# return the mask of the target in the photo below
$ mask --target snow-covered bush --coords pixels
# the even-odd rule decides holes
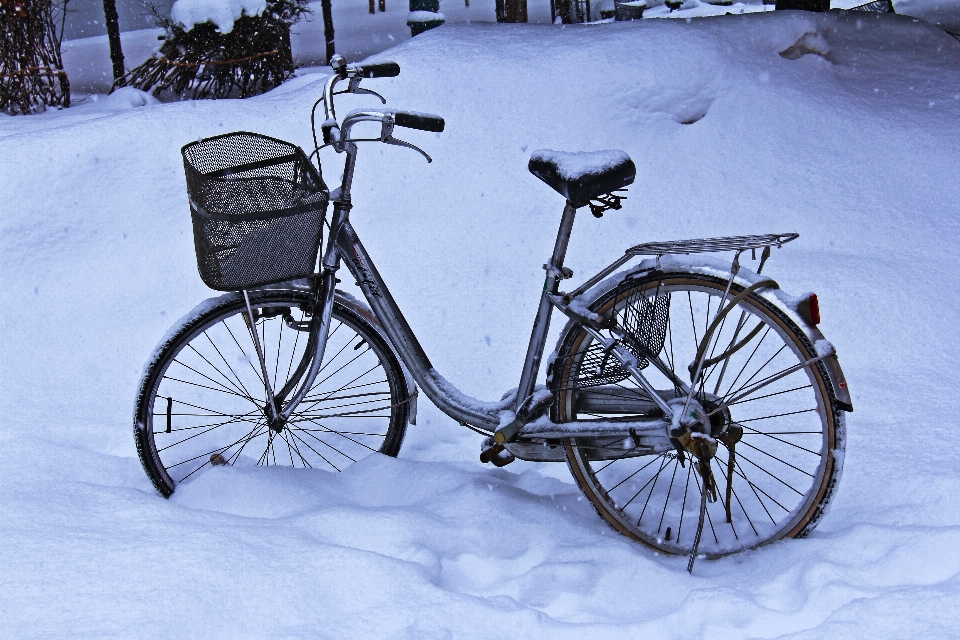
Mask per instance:
[[[158,24],[167,30],[166,38],[158,53],[118,81],[117,86],[133,86],[158,96],[166,90],[180,97],[200,98],[246,97],[263,93],[277,86],[292,75],[294,69],[290,41],[290,27],[305,13],[309,12],[308,0],[176,0],[169,18],[158,15]]]
[[[0,0],[0,111],[14,114],[41,111],[48,106],[69,106],[70,98],[69,82],[63,67],[60,44],[62,36],[66,3],[55,0]]]

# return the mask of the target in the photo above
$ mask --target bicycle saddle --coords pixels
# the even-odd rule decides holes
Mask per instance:
[[[630,185],[635,179],[636,171],[635,165],[627,154],[618,150],[610,150],[590,152],[561,152],[549,150],[539,150],[532,153],[528,166],[530,172],[562,195],[575,208],[583,207],[591,200],[603,195]]]

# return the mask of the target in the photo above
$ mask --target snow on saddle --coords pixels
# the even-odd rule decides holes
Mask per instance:
[[[531,173],[539,178],[563,196],[575,208],[583,207],[591,200],[632,184],[636,174],[635,165],[626,153],[616,150],[610,150],[590,152],[561,152],[549,150],[539,150],[532,153],[528,166]]]

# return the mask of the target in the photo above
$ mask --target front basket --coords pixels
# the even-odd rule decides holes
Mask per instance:
[[[237,132],[204,139],[184,146],[182,151],[192,218],[198,267],[202,279],[211,289],[232,291],[309,276],[313,273],[322,233],[329,192],[321,176],[298,146],[256,133]]]

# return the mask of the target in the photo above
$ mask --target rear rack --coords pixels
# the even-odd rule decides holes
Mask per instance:
[[[671,254],[685,254],[728,251],[742,251],[768,247],[778,247],[799,237],[798,233],[787,233],[783,234],[770,234],[746,236],[739,236],[646,243],[634,246],[625,252],[628,256],[647,255],[657,256]]]
[[[576,298],[608,276],[621,266],[636,256],[659,256],[671,254],[685,254],[730,251],[737,251],[737,260],[741,252],[771,247],[778,247],[799,237],[799,233],[783,233],[746,236],[739,236],[646,243],[635,246],[627,250],[623,256],[589,279],[568,295],[570,299]]]

